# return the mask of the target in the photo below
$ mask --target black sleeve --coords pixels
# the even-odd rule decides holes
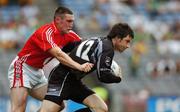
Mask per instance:
[[[77,41],[69,43],[63,47],[62,51],[66,52],[67,53],[71,52],[73,49],[74,48],[80,44],[81,43],[81,39],[80,41]]]
[[[113,71],[111,69],[111,65],[114,54],[114,53],[113,49],[107,48],[106,49],[105,48],[99,56],[99,58],[97,64],[97,74],[98,78],[101,82],[108,83],[119,83],[121,80],[121,78],[116,76],[115,75]],[[108,46],[103,46],[106,47]]]

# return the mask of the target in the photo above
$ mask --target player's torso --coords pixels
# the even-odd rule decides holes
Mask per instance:
[[[100,40],[96,39],[89,39],[85,41],[84,41],[70,53],[70,57],[76,61],[82,64],[82,63],[87,62],[95,63],[96,61],[97,55],[96,53],[98,49],[98,45]]]
[[[70,57],[74,60],[81,64],[86,63],[84,62],[89,62],[94,64],[94,66],[90,72],[89,73],[94,71],[94,70],[98,68],[97,65],[98,67],[98,61],[100,56],[103,51],[104,53],[104,50],[110,48],[108,47],[112,47],[110,43],[110,45],[107,45],[109,41],[106,40],[108,39],[93,38],[91,39],[87,39],[89,40],[84,41],[70,53]],[[76,74],[76,77],[79,79],[83,78],[86,75],[82,72],[80,72],[76,70],[75,69],[72,73],[73,75]],[[113,50],[112,51],[113,53]]]

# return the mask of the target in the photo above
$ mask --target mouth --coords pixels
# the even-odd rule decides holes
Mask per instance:
[[[66,32],[64,33],[70,33],[68,32],[72,29],[68,29],[64,31]]]
[[[73,29],[71,28],[66,30],[68,31],[68,32]]]

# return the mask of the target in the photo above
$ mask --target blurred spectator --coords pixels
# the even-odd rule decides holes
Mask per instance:
[[[134,19],[134,12],[131,7],[130,7],[121,1],[119,0],[110,0],[110,8],[108,12],[109,12],[108,21],[110,25],[111,26],[117,22],[121,22],[120,21],[124,22],[128,22],[128,23],[131,22],[130,20],[132,16]],[[131,25],[132,27],[132,24],[130,23]]]
[[[147,64],[147,68],[148,74],[150,74],[151,77],[154,78],[162,76],[171,75],[175,74],[176,72],[176,68],[177,66],[175,61],[169,58],[165,57],[164,58],[156,60],[157,61],[152,61]]]
[[[160,77],[162,75],[170,75],[175,73],[176,67],[174,60],[167,58],[163,58],[165,59],[161,59],[158,63],[158,69]]]
[[[134,10],[138,13],[144,15],[144,16],[148,16],[149,14],[147,9],[148,1],[149,0],[130,0]]]
[[[0,0],[0,6],[4,6],[8,4],[8,0]]]
[[[34,28],[33,28],[29,25],[27,20],[23,17],[17,22],[17,27],[16,31],[17,31],[19,35],[19,39],[20,37],[18,44],[19,42],[19,47],[21,48],[24,44],[25,42],[34,30]]]
[[[5,24],[5,22],[2,26],[1,28],[0,26],[0,48],[7,49],[9,49],[16,48],[18,43],[18,33],[12,28],[10,22],[9,24]]]
[[[24,16],[31,28],[32,27],[36,27],[36,26],[38,23],[39,10],[37,6],[33,5],[25,5],[27,6],[23,6],[21,9],[21,15]]]
[[[168,40],[164,41],[161,41],[159,42],[157,48],[158,46],[158,50],[161,55],[167,55],[165,54],[174,55],[179,55],[180,54],[179,50],[180,52],[180,41],[174,40]]]
[[[174,22],[174,24],[172,26],[170,31],[172,32],[172,36],[174,40],[176,40],[180,41],[180,21],[178,21]]]
[[[155,62],[150,62],[148,63],[147,64],[146,69],[148,76],[149,74],[151,78],[157,78],[158,76],[158,70],[157,63]]]
[[[22,6],[28,5],[32,4],[32,0],[18,0],[18,4]]]
[[[138,71],[141,66],[140,67],[142,57],[147,51],[147,47],[143,40],[139,41],[135,43],[134,44],[132,48],[132,55],[129,60],[129,64],[131,73],[131,76],[135,77],[138,76],[139,72]]]
[[[98,8],[96,8],[94,13],[95,15],[95,17],[99,25],[102,30],[106,30],[109,29],[108,19],[108,15],[106,11],[105,10],[101,10]]]
[[[136,92],[127,92],[123,93],[123,112],[146,112],[146,101],[149,96],[149,91],[146,89],[141,89],[143,90],[139,90]]]
[[[176,63],[176,70],[177,74],[180,74],[180,61],[179,59]]]
[[[109,29],[108,17],[110,6],[109,0],[98,0],[94,3],[96,4],[94,7],[94,11],[93,9],[95,17],[99,25],[102,30],[106,30]]]
[[[79,32],[83,32],[87,31],[87,29],[88,25],[86,24],[90,21],[87,21],[87,19],[85,15],[84,14],[80,14],[79,17],[78,21],[75,21],[76,25],[77,25],[79,30],[81,31]]]
[[[32,2],[32,0],[0,0],[0,6],[14,5],[18,5],[22,6],[31,4]]]
[[[97,18],[96,20],[95,16],[92,16],[90,20],[87,25],[88,30],[93,32],[98,31],[104,30],[102,29],[101,29],[100,25],[98,23]]]

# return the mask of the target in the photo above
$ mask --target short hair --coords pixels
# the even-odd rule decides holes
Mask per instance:
[[[126,23],[118,23],[114,25],[111,30],[107,36],[107,38],[111,39],[116,37],[117,35],[117,37],[122,39],[123,38],[127,36],[128,35],[132,37],[133,39],[134,37],[134,33],[130,26]]]
[[[69,14],[73,15],[73,12],[68,8],[63,6],[59,6],[55,11],[54,18],[58,16],[62,16],[64,14]]]

